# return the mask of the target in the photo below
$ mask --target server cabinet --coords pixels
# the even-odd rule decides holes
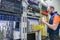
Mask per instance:
[[[23,13],[22,0],[0,0],[0,21],[2,21],[4,23],[4,21],[7,21],[7,23],[6,24],[7,26],[6,27],[8,27],[8,28],[6,28],[7,29],[7,31],[4,31],[4,33],[3,33],[3,31],[0,31],[0,34],[3,34],[0,36],[0,40],[17,40],[20,39],[20,33],[19,33],[19,38],[18,39],[14,39],[15,35],[13,35],[14,34],[14,31],[16,33],[17,31],[20,32],[20,21],[21,21],[20,18],[21,18],[21,15]],[[18,28],[17,26],[19,26]],[[17,29],[19,29],[18,31]],[[17,23],[15,24],[15,23]],[[19,23],[18,23],[19,22]],[[19,25],[18,25],[19,24]],[[17,26],[16,25],[17,25]],[[3,27],[3,26],[2,27]],[[15,26],[16,26],[16,27]],[[14,27],[15,27],[15,28]],[[5,34],[4,34],[5,33]]]
[[[22,1],[23,0],[1,0],[0,5],[0,10],[11,12],[14,12],[15,15],[15,13],[21,15],[19,14],[23,13]]]
[[[14,40],[14,34],[13,36],[14,31],[15,31],[17,30],[15,29],[19,29],[19,30],[16,31],[18,31],[20,32],[20,27],[19,28],[20,24],[20,17],[18,17],[14,15],[8,15],[3,13],[9,13],[7,12],[0,12],[1,13],[0,16],[0,24],[2,28],[0,28],[1,29],[0,32],[1,37],[0,35],[0,40]],[[19,40],[20,38],[20,34],[19,32]],[[13,28],[15,27],[16,25],[16,28]],[[16,24],[15,25],[15,23],[16,23]],[[5,26],[5,24],[6,24],[6,25]],[[2,29],[3,28],[5,29]],[[4,31],[1,31],[2,30]],[[5,30],[6,30],[6,31],[5,32]]]

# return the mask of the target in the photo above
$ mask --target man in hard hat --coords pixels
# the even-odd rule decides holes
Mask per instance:
[[[48,12],[51,16],[49,22],[48,22],[44,19],[42,19],[42,22],[46,24],[48,26],[48,30],[46,31],[48,31],[50,40],[60,40],[59,37],[59,32],[60,22],[59,24],[60,20],[59,16],[56,11],[55,13],[54,10],[55,8],[53,6],[49,6],[51,7],[48,9]]]

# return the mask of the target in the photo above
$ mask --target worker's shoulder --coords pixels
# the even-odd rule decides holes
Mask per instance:
[[[60,21],[59,15],[55,15],[53,19],[54,23],[59,23]]]
[[[59,15],[55,15],[54,17],[59,18]]]
[[[54,18],[54,20],[60,20],[59,15],[55,15]]]

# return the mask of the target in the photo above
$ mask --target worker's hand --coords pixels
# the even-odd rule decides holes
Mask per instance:
[[[45,18],[43,16],[42,21],[42,22],[46,24],[46,22],[47,22]]]

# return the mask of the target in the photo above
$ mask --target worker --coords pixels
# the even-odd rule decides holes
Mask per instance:
[[[57,12],[54,12],[55,8],[52,6],[50,6],[48,10],[48,12],[51,16],[49,22],[48,22],[44,19],[42,19],[42,22],[46,24],[48,27],[47,31],[48,31],[49,36],[50,40],[60,40],[59,37],[59,26],[60,28],[59,20],[60,22],[59,15],[58,16]]]

